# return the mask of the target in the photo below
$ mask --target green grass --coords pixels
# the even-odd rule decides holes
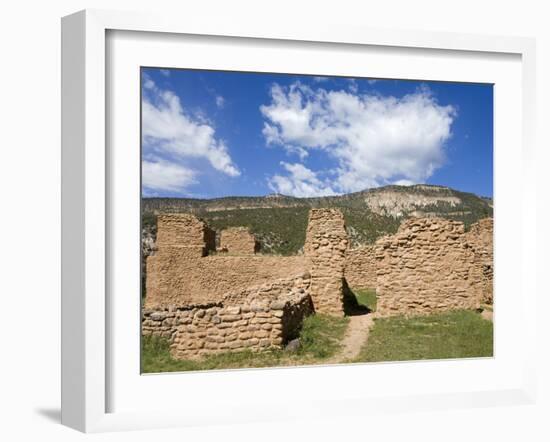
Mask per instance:
[[[169,351],[169,343],[167,339],[148,336],[142,338],[142,373],[149,373],[239,368],[268,367],[291,365],[305,365],[322,363],[338,351],[348,322],[348,318],[336,318],[319,314],[305,318],[300,335],[301,341],[301,348],[293,353],[282,350],[275,350],[259,352],[247,351],[222,353],[204,358],[200,360],[177,360],[172,358]]]
[[[377,301],[375,289],[365,288],[363,289],[354,289],[352,290],[356,298],[359,305],[368,308],[372,312],[376,312]]]
[[[362,350],[355,362],[400,361],[413,360],[478,357],[489,357],[493,355],[493,323],[485,320],[475,311],[455,311],[447,313],[411,318],[399,317],[375,319],[374,325],[370,332],[368,343]]]

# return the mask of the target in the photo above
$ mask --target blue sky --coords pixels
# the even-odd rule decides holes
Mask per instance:
[[[493,195],[493,85],[415,81],[173,69],[142,68],[142,192],[144,196],[162,196],[207,198],[236,195],[260,195],[279,193],[301,197],[341,194],[391,184],[430,183],[487,196]]]

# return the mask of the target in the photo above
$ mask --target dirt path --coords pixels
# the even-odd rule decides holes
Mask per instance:
[[[358,356],[361,349],[367,340],[368,339],[369,331],[373,323],[373,314],[364,314],[364,315],[349,316],[349,322],[342,344],[343,346],[341,351],[331,358],[328,362],[331,363],[340,363],[349,361]]]

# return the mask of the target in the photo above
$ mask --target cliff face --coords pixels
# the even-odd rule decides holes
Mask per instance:
[[[425,211],[421,209],[429,208],[434,206],[445,205],[450,208],[456,208],[462,201],[458,196],[430,194],[397,192],[390,190],[387,190],[366,195],[365,200],[366,206],[375,213],[394,217],[401,217],[412,212]]]

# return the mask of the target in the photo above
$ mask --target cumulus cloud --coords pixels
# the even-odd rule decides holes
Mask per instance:
[[[275,192],[287,195],[292,195],[298,197],[326,196],[335,194],[327,180],[321,180],[316,173],[299,163],[293,163],[280,162],[281,166],[286,170],[287,174],[286,176],[276,174],[268,180],[269,187]]]
[[[435,170],[443,165],[445,158],[444,144],[451,136],[451,127],[456,114],[455,107],[440,105],[427,87],[420,88],[415,92],[399,98],[369,94],[359,94],[351,90],[329,91],[322,88],[315,89],[297,82],[286,88],[275,83],[270,90],[271,103],[259,108],[264,117],[263,134],[268,145],[282,147],[290,154],[298,153],[303,161],[313,151],[320,151],[334,161],[335,178],[330,187],[336,192],[345,193],[396,182],[416,183],[423,182],[432,175]],[[289,174],[287,178],[293,183],[292,173],[285,167]]]
[[[146,159],[142,163],[142,182],[143,186],[149,189],[157,191],[171,191],[175,192],[185,188],[190,185],[196,183],[195,177],[197,173],[181,165],[159,159],[151,161]]]
[[[215,130],[212,124],[205,117],[198,114],[192,115],[185,111],[178,96],[172,91],[159,88],[149,77],[144,77],[144,95],[142,103],[142,131],[144,147],[148,152],[164,158],[170,158],[174,167],[168,167],[169,162],[157,162],[148,164],[144,162],[143,167],[144,175],[147,170],[156,179],[144,180],[144,185],[157,183],[162,188],[166,190],[177,190],[158,176],[164,170],[180,190],[192,183],[197,173],[184,165],[191,159],[204,159],[216,170],[230,177],[240,176],[240,172],[230,156],[229,151],[224,141],[216,137]]]

